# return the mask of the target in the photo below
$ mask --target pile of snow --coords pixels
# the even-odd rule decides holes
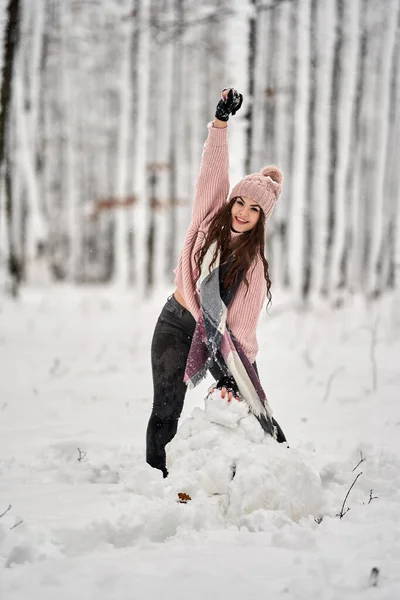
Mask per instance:
[[[182,491],[190,495],[193,501],[202,496],[219,496],[219,507],[222,515],[231,525],[249,524],[248,516],[260,510],[281,510],[294,522],[313,514],[317,516],[322,504],[322,488],[319,476],[303,460],[299,453],[291,449],[285,444],[279,444],[263,431],[260,425],[244,403],[235,400],[228,402],[216,391],[207,397],[205,410],[196,407],[191,417],[182,424],[176,437],[167,447],[167,465],[172,485],[183,485]]]
[[[73,444],[58,444],[31,458],[30,468],[35,465],[37,481],[41,483],[72,484],[98,484],[105,494],[109,493],[107,486],[112,485],[120,495],[118,510],[105,518],[93,518],[84,527],[65,524],[46,528],[45,524],[33,526],[23,522],[13,531],[15,519],[11,511],[4,517],[0,531],[0,553],[4,567],[64,556],[76,556],[107,548],[126,548],[147,540],[153,542],[162,542],[184,532],[213,530],[246,529],[250,531],[268,530],[272,510],[276,519],[298,522],[303,518],[318,516],[323,504],[323,490],[319,476],[304,462],[299,453],[284,444],[279,444],[264,432],[256,419],[242,402],[224,400],[217,391],[207,397],[205,409],[195,408],[191,416],[182,423],[175,438],[167,447],[169,477],[164,480],[161,473],[145,464],[142,455],[133,464],[116,463],[111,452],[106,462],[101,454],[95,459],[77,455]],[[28,476],[29,468],[17,467],[14,463],[13,468],[23,481]],[[180,502],[183,493],[187,501]]]

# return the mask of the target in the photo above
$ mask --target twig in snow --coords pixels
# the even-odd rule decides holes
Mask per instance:
[[[357,464],[352,470],[354,472],[362,462],[366,461],[366,459],[367,458],[363,457],[362,451],[360,451],[360,460]]]
[[[81,451],[79,447],[77,448],[79,455],[77,461],[80,462],[84,459],[87,454],[87,452],[85,451]]]
[[[321,524],[323,520],[323,517],[318,517],[316,520],[314,517],[314,521],[318,524]]]
[[[9,512],[10,509],[11,511],[12,505],[9,505],[7,509],[1,514],[0,513],[0,518],[1,518],[8,512]]]
[[[356,477],[349,489],[346,495],[341,508],[340,513],[335,516],[339,516],[341,518],[351,509],[348,507],[345,512],[343,512],[345,505],[347,499],[349,495],[351,490],[354,486],[357,480],[362,474],[362,472],[360,472]]]
[[[340,371],[344,369],[344,367],[342,366],[336,369],[330,376],[328,380],[326,388],[325,393],[322,400],[324,402],[326,402],[329,396],[332,383],[334,379]]]
[[[377,588],[379,580],[379,575],[380,573],[378,568],[377,567],[373,567],[370,574],[369,581],[370,585]]]
[[[378,496],[372,496],[373,490],[372,488],[370,491],[370,494],[368,504],[370,504],[374,499],[378,499]]]
[[[10,526],[10,530],[12,530],[19,526],[19,525],[23,523],[23,522],[22,518],[20,521],[15,524],[11,527]]]

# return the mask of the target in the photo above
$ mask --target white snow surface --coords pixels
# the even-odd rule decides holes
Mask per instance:
[[[400,460],[399,453],[400,323],[398,298],[388,296],[371,306],[356,298],[338,312],[321,305],[308,312],[296,310],[283,294],[275,293],[272,313],[260,320],[258,368],[274,414],[287,435],[289,447],[266,437],[254,417],[236,400],[229,403],[213,394],[204,401],[211,378],[187,395],[178,435],[168,447],[168,479],[145,464],[145,434],[152,401],[150,347],[153,327],[169,290],[160,290],[145,304],[132,294],[111,289],[80,289],[58,287],[45,290],[26,289],[19,300],[0,299],[0,600],[94,599],[98,600],[238,598],[333,599],[395,599],[400,597]],[[343,517],[339,517],[345,496],[358,475],[344,506]],[[177,494],[185,494],[191,498],[181,503]],[[370,578],[373,567],[379,570],[377,579]]]

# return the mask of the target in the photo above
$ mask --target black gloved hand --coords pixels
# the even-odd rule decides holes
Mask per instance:
[[[239,397],[239,392],[238,387],[235,380],[232,376],[225,376],[220,379],[216,385],[216,389],[221,389],[225,387],[228,393],[232,392],[234,397]]]
[[[240,108],[242,104],[243,100],[243,96],[234,89],[232,88],[225,88],[222,92],[222,97],[217,106],[215,116],[218,119],[222,121],[228,121],[230,114],[235,115]],[[227,94],[223,93],[227,91]]]

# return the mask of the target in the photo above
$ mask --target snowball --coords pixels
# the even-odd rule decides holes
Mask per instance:
[[[247,405],[243,402],[233,399],[229,402],[221,397],[220,390],[216,390],[205,398],[205,413],[209,421],[222,425],[229,428],[236,428],[240,420],[245,417],[248,416],[249,412]]]

